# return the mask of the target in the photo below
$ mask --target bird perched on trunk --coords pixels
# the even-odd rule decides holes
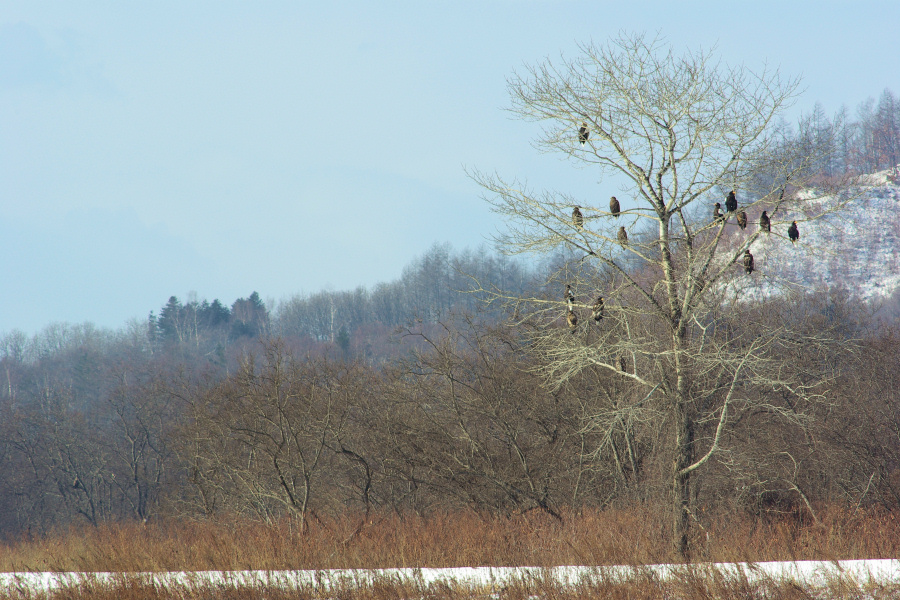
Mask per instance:
[[[736,218],[738,226],[742,229],[746,229],[747,223],[747,216],[745,211],[742,211],[737,214],[737,218]]]
[[[584,220],[579,206],[574,206],[572,213],[572,219],[574,226],[578,228],[582,228]]]
[[[582,123],[578,131],[578,139],[582,146],[585,145],[590,133],[588,128],[586,122],[582,122]]]
[[[614,217],[618,218],[620,211],[620,204],[616,197],[613,195],[610,199],[610,212]]]
[[[567,312],[567,323],[571,333],[575,333],[577,325],[578,320],[577,315],[573,312]]]
[[[617,360],[618,366],[619,371],[624,372],[626,372],[627,368],[627,363],[625,358],[624,355],[619,355]]]
[[[568,309],[570,312],[574,310],[575,297],[570,284],[566,284],[565,299]]]
[[[604,313],[604,300],[603,296],[599,296],[596,301],[592,306],[592,311],[591,315],[594,320],[598,322],[603,319]]]
[[[620,226],[617,236],[618,242],[624,246],[628,244],[628,236],[624,226]]]
[[[771,230],[771,223],[770,219],[765,210],[761,212],[759,224],[760,224],[760,230],[769,233]]]
[[[714,206],[713,214],[713,218],[715,222],[722,222],[726,219],[721,212],[721,204],[717,201]]]
[[[794,243],[799,239],[799,232],[797,222],[793,221],[791,225],[788,229],[788,235],[791,242]]]
[[[736,212],[738,204],[736,199],[734,190],[731,190],[728,195],[725,202],[725,207],[727,212]]]
[[[743,264],[745,270],[748,275],[754,271],[754,258],[749,249],[744,251]]]

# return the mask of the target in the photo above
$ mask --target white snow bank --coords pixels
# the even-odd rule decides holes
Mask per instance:
[[[407,581],[427,585],[438,583],[464,587],[484,587],[501,586],[512,581],[549,579],[565,586],[584,582],[608,580],[623,580],[647,574],[664,579],[692,569],[696,571],[715,570],[732,577],[745,577],[750,581],[767,580],[790,580],[818,587],[838,578],[849,578],[860,583],[875,582],[883,584],[900,583],[900,559],[875,560],[769,562],[751,563],[702,563],[691,565],[653,565],[636,567],[626,566],[499,567],[306,570],[280,571],[217,571],[138,573],[33,572],[17,573],[0,573],[0,590],[39,593],[82,584],[111,585],[120,582],[137,580],[166,587],[194,587],[198,586],[241,587],[275,586],[285,588],[312,588],[324,591],[347,585],[363,585],[381,580]]]

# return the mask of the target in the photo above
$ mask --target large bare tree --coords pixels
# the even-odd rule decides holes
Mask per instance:
[[[615,392],[600,400],[587,426],[611,431],[640,420],[655,421],[669,437],[674,543],[681,555],[689,555],[693,510],[692,477],[712,460],[739,465],[729,431],[746,416],[762,414],[802,427],[811,406],[823,400],[821,383],[828,378],[828,361],[815,361],[831,348],[828,328],[807,329],[800,305],[778,301],[778,292],[792,290],[779,274],[758,259],[751,274],[746,252],[778,242],[790,247],[786,232],[792,218],[803,224],[846,201],[818,180],[810,189],[816,157],[800,153],[775,120],[794,101],[800,83],[765,67],[760,72],[723,65],[708,51],[677,53],[665,42],[640,35],[622,35],[605,45],[582,45],[577,59],[547,60],[508,80],[514,115],[543,125],[535,146],[542,151],[560,153],[614,183],[589,200],[557,191],[536,191],[519,181],[477,171],[472,177],[486,190],[485,198],[510,226],[497,240],[512,254],[552,254],[562,250],[572,256],[553,273],[543,296],[523,297],[496,291],[496,297],[514,304],[514,318],[528,330],[534,349],[541,354],[547,383],[558,388],[586,369],[605,374]],[[771,233],[759,226],[763,209],[772,219]],[[738,206],[725,201],[733,189]],[[615,194],[622,213],[609,199]]]

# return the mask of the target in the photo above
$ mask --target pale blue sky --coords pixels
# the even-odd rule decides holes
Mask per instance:
[[[809,110],[819,100],[830,115],[844,102],[851,107],[888,87],[900,93],[900,2],[560,2],[516,1],[363,3],[359,2],[57,2],[0,0],[0,295],[0,334],[15,328],[31,333],[54,321],[83,322],[115,328],[162,305],[171,294],[232,301],[257,290],[263,298],[279,300],[299,292],[350,288],[396,278],[405,264],[435,242],[449,241],[457,248],[481,244],[501,225],[486,208],[464,170],[467,166],[525,178],[535,187],[554,187],[577,195],[609,197],[596,175],[535,151],[528,144],[538,125],[513,121],[502,109],[508,104],[504,79],[516,68],[562,54],[573,57],[578,42],[602,42],[622,30],[657,32],[679,47],[717,46],[724,61],[756,67],[767,61],[789,75],[802,75],[806,90],[795,109]]]

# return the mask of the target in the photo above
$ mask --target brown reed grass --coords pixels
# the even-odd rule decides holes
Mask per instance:
[[[678,561],[672,553],[668,526],[660,511],[624,510],[585,510],[565,514],[561,522],[547,515],[535,512],[506,517],[466,511],[438,513],[427,516],[384,514],[372,516],[360,527],[359,515],[313,519],[304,532],[290,519],[268,524],[239,517],[200,521],[175,519],[144,525],[129,522],[70,528],[38,537],[10,540],[0,546],[0,571],[140,571],[494,566],[532,566],[624,564],[639,565]],[[818,510],[818,524],[787,516],[764,519],[735,514],[696,528],[694,561],[721,562],[814,559],[900,558],[900,518],[892,513],[874,510],[849,511],[833,508]]]

